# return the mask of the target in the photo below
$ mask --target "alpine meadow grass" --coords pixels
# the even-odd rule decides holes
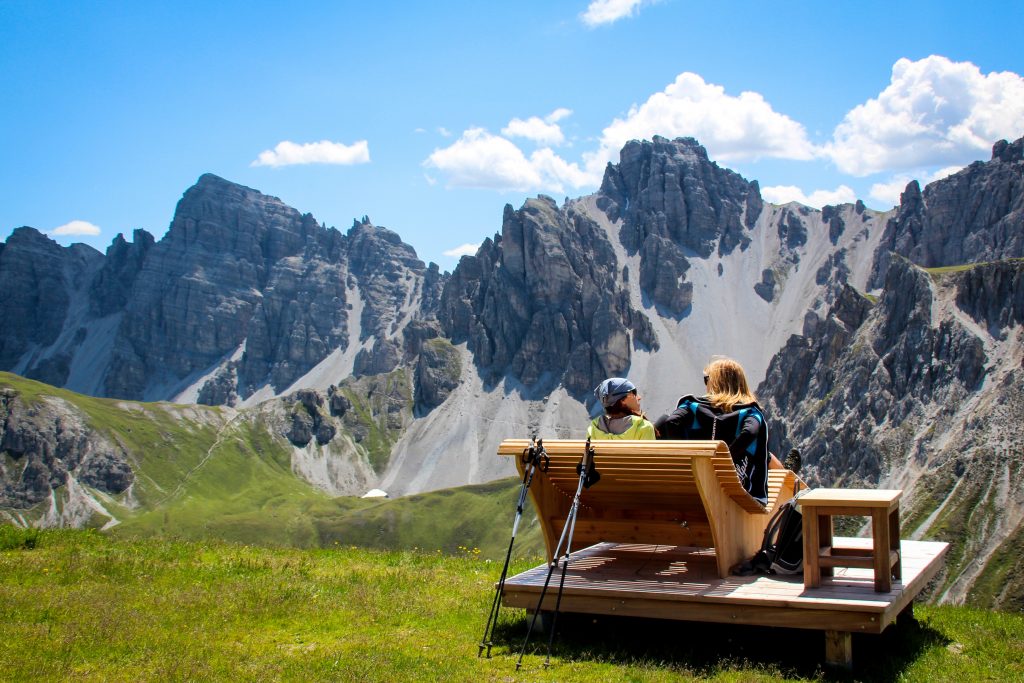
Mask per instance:
[[[893,626],[880,636],[854,636],[855,667],[852,673],[827,671],[821,666],[822,633],[707,624],[561,616],[550,669],[543,666],[546,637],[535,635],[520,672],[514,666],[528,624],[524,611],[502,609],[491,659],[477,657],[478,646],[501,565],[466,546],[451,554],[429,549],[386,551],[343,545],[317,549],[271,548],[221,542],[113,538],[97,531],[29,531],[0,526],[0,679],[14,681],[65,680],[106,681],[357,681],[441,680],[662,681],[696,678],[726,681],[826,680],[938,681],[1024,678],[1024,616],[952,607],[917,606],[917,620]],[[540,560],[531,558],[515,560],[511,572],[523,571]]]

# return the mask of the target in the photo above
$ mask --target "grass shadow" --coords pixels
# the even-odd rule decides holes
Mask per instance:
[[[648,665],[705,679],[726,671],[752,671],[770,677],[800,680],[895,682],[929,648],[946,646],[950,641],[941,633],[911,617],[903,618],[880,635],[853,634],[854,665],[852,671],[825,666],[825,632],[799,629],[576,614],[559,614],[552,651],[552,667],[560,661],[596,661],[619,665]],[[518,658],[531,618],[521,612],[516,618],[503,620],[495,629],[493,656]],[[527,655],[546,656],[548,633],[535,630],[526,651]]]

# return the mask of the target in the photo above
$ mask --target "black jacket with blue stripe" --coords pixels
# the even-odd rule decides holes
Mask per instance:
[[[688,395],[680,398],[675,409],[671,414],[660,417],[655,423],[659,439],[686,440],[703,440],[714,439],[723,441],[727,444],[744,487],[752,496],[764,503],[768,498],[767,479],[769,456],[767,447],[768,431],[764,416],[757,403],[739,404],[731,412],[722,413],[703,397]]]

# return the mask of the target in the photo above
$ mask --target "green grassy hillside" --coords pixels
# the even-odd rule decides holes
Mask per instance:
[[[917,621],[893,625],[880,636],[854,635],[854,672],[832,674],[822,668],[823,635],[817,632],[614,618],[561,618],[551,668],[543,668],[544,639],[537,638],[518,673],[514,665],[527,625],[523,611],[502,611],[491,660],[476,655],[500,566],[468,551],[453,556],[421,551],[376,551],[341,545],[331,549],[271,549],[214,541],[126,540],[91,531],[28,531],[0,525],[0,678],[6,681],[73,680],[92,681],[239,680],[436,681],[671,681],[694,678],[721,681],[928,681],[1023,680],[1024,616],[954,607],[917,607]],[[519,561],[512,570],[524,570],[530,563]]]
[[[0,387],[11,387],[23,401],[36,404],[55,399],[63,400],[84,414],[91,428],[125,450],[137,479],[129,491],[117,496],[91,491],[118,522],[108,533],[125,538],[164,536],[192,539],[220,539],[234,542],[307,548],[354,544],[389,549],[421,549],[454,553],[461,548],[477,549],[481,558],[504,559],[520,482],[512,479],[392,500],[329,496],[294,475],[291,470],[291,445],[259,419],[259,412],[234,412],[215,407],[132,402],[86,397],[6,373],[0,373]],[[539,555],[544,545],[530,508],[516,545],[525,554]],[[6,509],[8,515],[37,520],[49,505],[47,501],[30,510]],[[95,512],[90,525],[97,528],[109,523],[112,517]],[[66,491],[59,487],[55,495],[59,501]]]

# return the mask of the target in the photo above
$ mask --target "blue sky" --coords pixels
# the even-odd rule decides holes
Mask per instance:
[[[992,141],[1024,135],[1024,53],[1015,34],[1024,26],[1024,2],[897,2],[789,3],[604,0],[568,2],[299,2],[120,2],[0,0],[0,240],[21,224],[36,227],[63,244],[81,240],[103,251],[116,234],[142,227],[160,238],[168,228],[178,198],[205,171],[253,187],[344,231],[361,215],[398,232],[421,257],[451,271],[462,252],[500,230],[503,206],[542,193],[561,199],[595,192],[604,165],[629,138],[694,136],[708,148],[711,158],[755,181],[769,201],[801,200],[816,206],[859,198],[874,208],[888,209],[909,178],[929,180],[990,154]]]

